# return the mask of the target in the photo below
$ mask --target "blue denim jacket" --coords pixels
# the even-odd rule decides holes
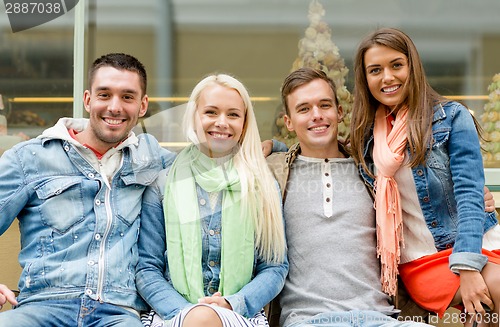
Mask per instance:
[[[453,247],[453,252],[449,259],[450,269],[457,265],[462,265],[481,270],[488,260],[481,252],[483,234],[497,224],[496,212],[485,212],[483,187],[485,182],[483,166],[478,135],[471,116],[467,109],[462,105],[456,102],[449,102],[435,107],[432,128],[433,143],[429,150],[426,164],[412,168],[413,175],[420,204],[426,223],[434,238],[437,251]],[[371,169],[373,164],[372,154],[373,136],[368,140],[365,150],[365,157]],[[367,184],[373,189],[373,181],[360,166],[361,174]]]
[[[139,292],[150,306],[164,319],[171,319],[182,309],[191,305],[188,301],[175,290],[171,283],[168,267],[166,248],[164,216],[162,203],[167,170],[161,172],[157,182],[148,187],[144,195],[139,242],[139,254],[140,258],[137,270],[136,283]],[[284,286],[285,278],[288,272],[288,261],[278,264],[269,264],[256,256],[253,279],[237,293],[225,297],[235,312],[247,317],[252,317],[276,296]],[[210,296],[218,290],[219,282],[221,239],[220,235],[221,229],[221,201],[219,200],[212,216],[207,192],[197,186],[202,230],[202,261],[205,296]]]
[[[68,140],[53,138],[37,138],[18,145],[5,153],[0,160],[0,234],[4,233],[17,216],[21,234],[21,248],[19,259],[22,270],[18,286],[20,291],[18,298],[20,304],[39,300],[77,298],[85,295],[93,299],[142,310],[146,309],[146,305],[136,291],[135,271],[138,260],[137,244],[142,196],[145,188],[155,180],[160,170],[169,165],[173,159],[173,154],[161,148],[156,140],[150,135],[138,135],[138,142],[124,147],[121,165],[110,182],[111,188],[107,187],[102,176],[85,160]]]

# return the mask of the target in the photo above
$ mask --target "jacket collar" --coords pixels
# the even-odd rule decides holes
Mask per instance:
[[[434,107],[434,112],[432,124],[439,120],[445,119],[446,118],[446,114],[444,109],[441,103],[440,103]]]

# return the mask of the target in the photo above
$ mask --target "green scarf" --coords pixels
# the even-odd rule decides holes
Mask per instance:
[[[248,212],[242,212],[241,203],[241,187],[238,172],[233,166],[232,159],[220,165],[199,151],[196,146],[191,145],[180,152],[171,168],[166,182],[164,206],[168,267],[174,288],[191,303],[197,303],[198,299],[205,296],[203,288],[201,227],[197,193],[195,183],[208,192],[222,192],[221,266],[219,290],[223,296],[236,293],[251,280],[254,260],[254,230],[253,221]]]

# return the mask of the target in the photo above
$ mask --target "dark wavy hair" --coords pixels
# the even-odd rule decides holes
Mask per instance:
[[[90,69],[89,68],[88,78],[89,90],[94,80],[95,74],[98,69],[102,67],[112,67],[119,70],[127,70],[132,72],[136,72],[139,76],[140,80],[142,95],[143,97],[146,93],[147,85],[147,74],[144,66],[138,59],[131,55],[122,53],[110,53],[101,56],[94,61]]]

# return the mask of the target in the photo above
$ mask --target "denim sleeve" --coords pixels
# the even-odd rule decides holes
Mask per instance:
[[[162,202],[162,190],[164,183],[158,181],[148,187],[145,192],[143,198],[141,218],[141,224],[138,241],[139,259],[136,275],[136,284],[139,293],[154,311],[159,314],[162,319],[170,319],[176,315],[179,311],[190,304],[187,300],[178,293],[167,279],[168,271],[166,260],[166,250],[165,227]],[[159,179],[165,176],[164,171],[159,175]]]
[[[484,174],[482,158],[478,135],[471,115],[466,108],[458,103],[453,103],[451,111],[452,124],[448,144],[448,149],[454,193],[457,205],[458,218],[457,235],[449,263],[451,269],[455,265],[460,264],[481,270],[486,262],[486,258],[481,253],[483,233],[483,228],[485,220],[483,187],[484,183]]]
[[[270,153],[281,152],[287,152],[288,150],[288,148],[285,143],[279,141],[274,139],[272,139],[273,146],[272,148],[272,152]]]
[[[453,273],[459,273],[457,272],[462,269],[465,270],[471,270],[480,271],[488,261],[487,257],[481,254],[475,253],[461,252],[456,253],[452,253],[449,258],[449,266]]]
[[[173,163],[176,157],[176,153],[175,153],[163,148],[160,148],[160,156],[161,154],[163,168],[167,168],[171,166]]]
[[[10,149],[3,154],[0,159],[0,236],[7,230],[19,213],[24,207],[28,201],[29,197],[27,190],[26,183],[22,169],[21,170],[22,165],[16,152],[14,149]]]
[[[256,268],[256,276],[238,292],[225,298],[230,304],[234,311],[246,317],[252,317],[262,309],[267,304],[279,294],[283,287],[288,270],[288,260],[286,259],[281,264],[276,264],[268,263],[258,258]]]

